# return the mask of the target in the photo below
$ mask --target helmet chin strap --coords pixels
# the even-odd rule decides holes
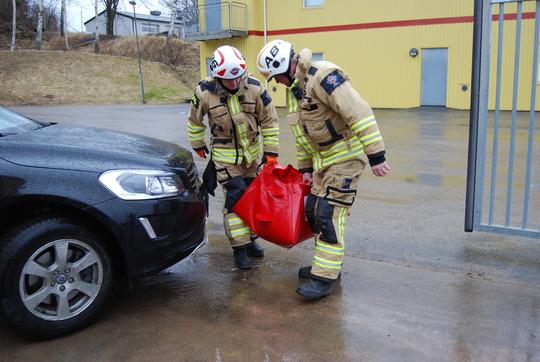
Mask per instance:
[[[233,95],[237,93],[239,90],[239,88],[233,89],[228,88],[222,83],[222,79],[221,78],[217,78],[217,79],[219,83],[228,93]]]
[[[289,80],[289,86],[291,86],[294,82],[295,77],[290,75],[294,56],[295,55],[292,49],[291,50],[289,64],[287,70],[283,75]]]
[[[286,77],[289,81],[290,84],[288,85],[291,86],[294,82],[295,78],[290,76],[290,75],[289,71],[286,75]]]

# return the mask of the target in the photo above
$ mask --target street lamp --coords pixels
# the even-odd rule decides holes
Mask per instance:
[[[139,78],[141,89],[141,103],[145,105],[144,88],[144,84],[141,66],[140,52],[139,45],[137,26],[136,21],[136,16],[135,9],[136,1],[132,0],[128,2],[133,6],[134,22],[134,27],[136,38],[137,48],[138,66]]]

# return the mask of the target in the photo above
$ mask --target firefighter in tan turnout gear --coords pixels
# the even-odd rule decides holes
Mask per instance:
[[[245,60],[236,48],[229,46],[220,46],[214,53],[210,63],[211,76],[201,81],[197,87],[193,96],[188,121],[188,134],[193,148],[200,157],[205,158],[210,151],[211,158],[209,162],[215,164],[215,172],[218,182],[222,185],[225,196],[225,205],[223,210],[225,232],[232,246],[236,265],[241,269],[251,269],[252,263],[248,256],[260,257],[264,256],[264,250],[254,241],[255,237],[247,226],[231,209],[249,184],[256,177],[258,168],[263,161],[266,165],[277,162],[279,128],[277,114],[270,97],[257,79],[248,75]],[[207,115],[211,138],[211,151],[207,147],[204,138],[206,127],[202,120]]]
[[[295,54],[290,43],[282,40],[274,40],[261,49],[257,58],[257,68],[267,80],[273,79],[288,87],[287,92],[288,119],[296,139],[298,166],[306,181],[312,183],[312,190],[306,202],[306,215],[314,233],[316,245],[312,266],[300,268],[299,277],[311,279],[308,283],[299,286],[296,292],[308,299],[318,299],[331,294],[333,282],[340,277],[345,247],[345,222],[356,195],[359,178],[368,161],[375,176],[385,176],[391,169],[386,161],[384,144],[372,110],[354,89],[346,73],[336,65],[326,61],[312,61],[310,50],[304,49]]]

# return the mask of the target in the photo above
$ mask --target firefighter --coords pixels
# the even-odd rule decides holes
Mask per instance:
[[[241,269],[249,269],[253,266],[249,256],[264,257],[264,250],[255,241],[256,236],[252,234],[248,227],[231,209],[252,180],[256,177],[258,168],[262,163],[269,165],[277,162],[279,135],[278,117],[270,96],[257,79],[248,75],[245,61],[238,49],[226,45],[216,49],[210,62],[211,76],[199,82],[192,99],[187,127],[191,145],[199,157],[205,158],[209,152],[211,159],[209,163],[215,164],[215,176],[223,188],[225,199],[223,214],[225,232],[232,246],[236,266]],[[202,120],[207,115],[211,138],[209,151],[204,138],[206,127]]]
[[[386,160],[384,143],[372,110],[365,100],[361,98],[353,87],[347,74],[335,64],[325,61],[313,61],[311,52],[308,48],[295,53],[290,43],[282,40],[275,40],[262,47],[257,58],[257,66],[262,75],[268,80],[274,79],[287,87],[288,120],[296,139],[298,166],[305,181],[312,184],[312,189],[306,203],[306,215],[314,233],[315,243],[315,254],[311,265],[299,269],[300,278],[309,278],[309,282],[299,286],[296,292],[307,299],[317,299],[330,295],[332,291],[332,285],[340,276],[345,248],[345,221],[354,202],[360,176],[368,162],[374,175],[383,177],[391,170]]]

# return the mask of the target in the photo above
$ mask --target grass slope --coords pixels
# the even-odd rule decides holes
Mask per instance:
[[[34,104],[38,105],[57,104],[101,104],[136,103],[140,102],[140,91],[136,58],[120,56],[105,55],[82,51],[20,50],[13,52],[2,50],[0,54],[0,104],[9,105]],[[179,103],[192,94],[194,79],[198,79],[198,74],[191,74],[198,71],[190,67],[177,66],[176,69],[161,63],[143,60],[142,68],[144,80],[146,102],[151,103]]]

